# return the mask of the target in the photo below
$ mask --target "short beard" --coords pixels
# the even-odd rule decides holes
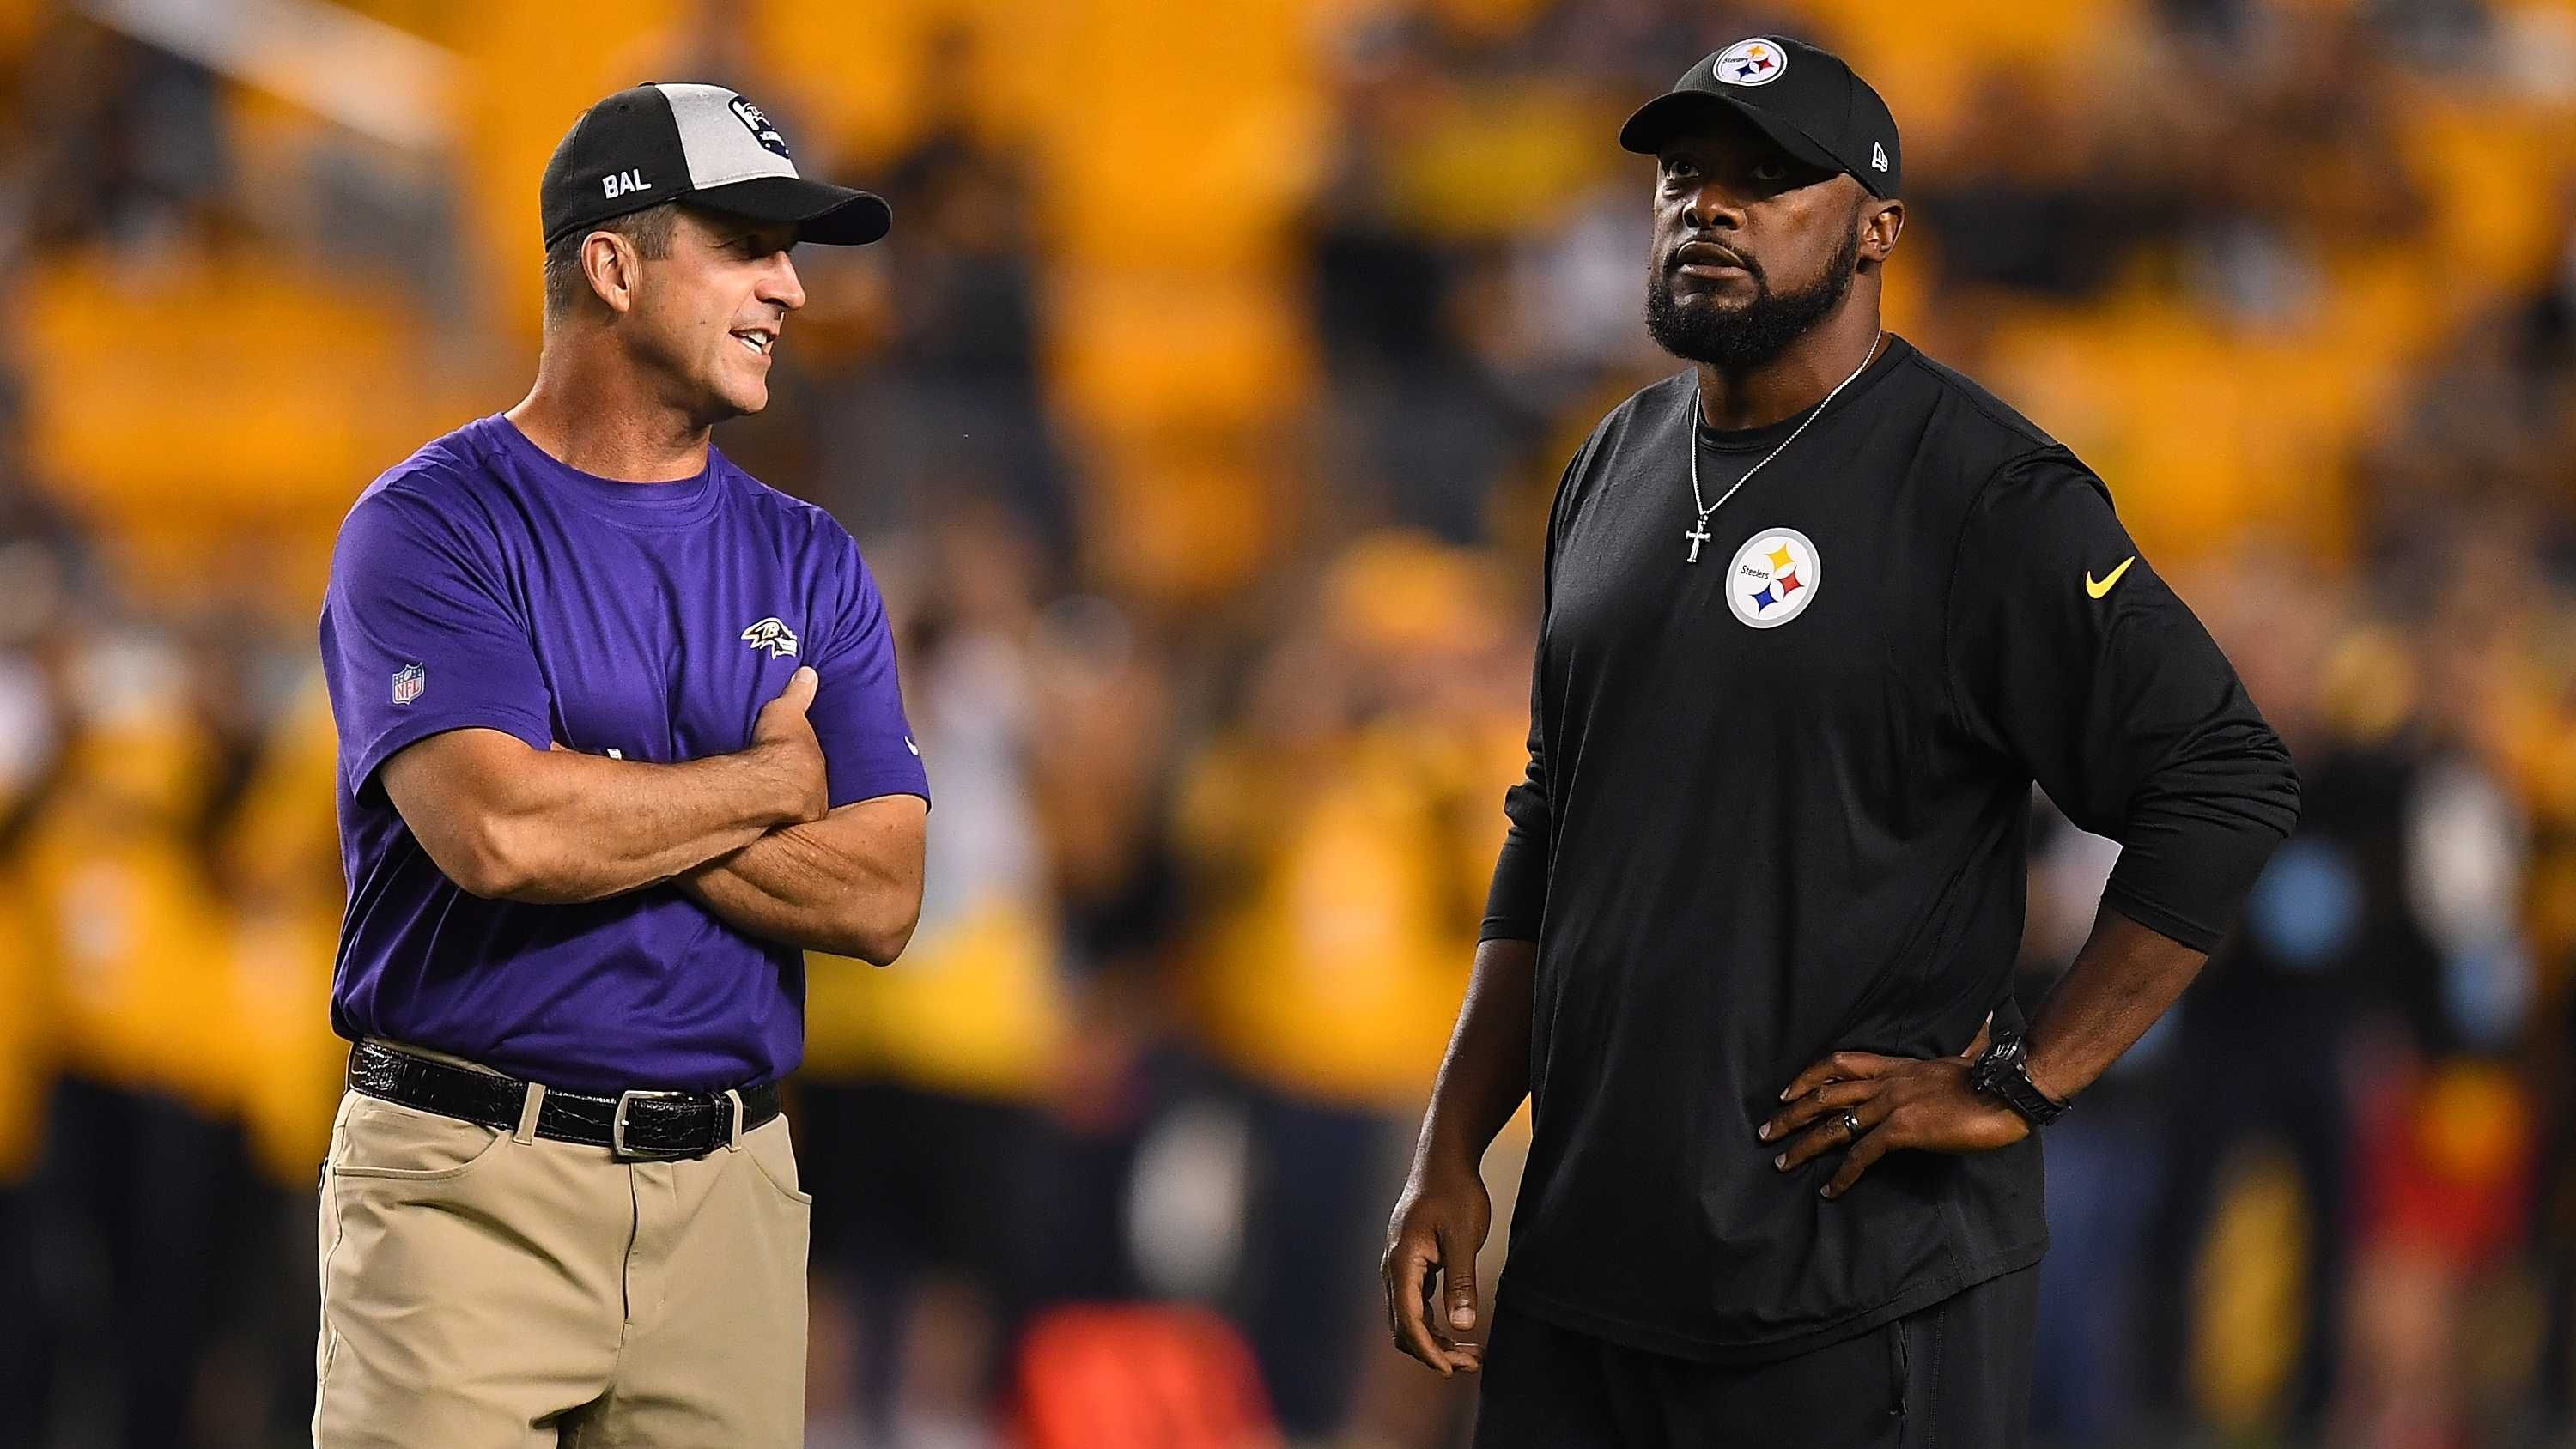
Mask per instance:
[[[1756,297],[1738,309],[1724,310],[1711,306],[1686,310],[1675,298],[1665,257],[1658,257],[1650,268],[1645,320],[1651,337],[1664,350],[1680,358],[1733,371],[1749,370],[1769,362],[1834,312],[1849,293],[1859,267],[1858,229],[1848,228],[1820,278],[1802,290],[1775,294],[1769,290],[1766,277],[1755,271]]]

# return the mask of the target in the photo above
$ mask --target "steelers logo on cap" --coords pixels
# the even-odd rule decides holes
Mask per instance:
[[[1731,608],[1741,622],[1756,629],[1772,629],[1796,619],[1816,597],[1821,581],[1821,558],[1814,544],[1802,533],[1785,527],[1758,530],[1733,555],[1723,585]]]
[[[1753,38],[1736,43],[1721,53],[1713,64],[1714,75],[1723,83],[1741,86],[1761,86],[1778,79],[1785,71],[1788,55],[1780,43],[1764,38]]]

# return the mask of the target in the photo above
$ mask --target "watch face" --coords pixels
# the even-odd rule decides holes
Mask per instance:
[[[2007,1035],[1995,1039],[1981,1055],[1972,1070],[1972,1080],[1981,1090],[1992,1090],[1997,1082],[2009,1071],[2018,1040]]]
[[[2049,1102],[2029,1083],[2020,1066],[2026,1055],[2024,1040],[2018,1034],[2007,1034],[1995,1039],[1972,1067],[1970,1082],[1975,1090],[1994,1097],[2037,1125],[2055,1115],[2056,1105]]]

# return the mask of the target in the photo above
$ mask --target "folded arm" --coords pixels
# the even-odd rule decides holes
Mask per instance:
[[[540,751],[498,730],[467,728],[435,734],[403,749],[381,767],[384,788],[411,831],[443,873],[474,896],[556,905],[603,899],[663,880],[759,839],[769,829],[807,819],[820,792],[819,769],[801,781],[793,764],[756,749],[676,765],[623,761],[564,750]]]
[[[892,963],[908,943],[919,917],[923,888],[926,803],[915,795],[893,795],[843,805],[817,821],[776,829],[679,875],[676,884],[728,923],[752,935],[806,949],[856,958],[880,966]]]
[[[826,764],[805,714],[817,691],[815,671],[800,667],[780,695],[761,708],[748,746],[740,752],[676,764],[623,761],[557,748],[543,751],[499,729],[461,728],[432,734],[398,751],[380,769],[384,788],[406,824],[444,874],[473,895],[531,903],[564,904],[603,899],[666,879],[758,840],[772,828],[820,820],[828,808]]]

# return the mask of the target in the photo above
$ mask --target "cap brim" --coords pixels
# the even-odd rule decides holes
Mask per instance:
[[[1795,158],[1830,172],[1846,172],[1846,165],[1789,122],[1739,98],[1715,91],[1675,90],[1649,101],[1629,117],[1619,133],[1619,144],[1631,153],[1654,154],[1671,135],[1696,121],[1704,121],[1715,107],[1742,117]]]
[[[696,191],[685,198],[689,203],[731,215],[762,221],[797,223],[799,241],[838,245],[861,245],[875,242],[889,233],[891,216],[887,202],[872,193],[797,177],[759,177]]]

